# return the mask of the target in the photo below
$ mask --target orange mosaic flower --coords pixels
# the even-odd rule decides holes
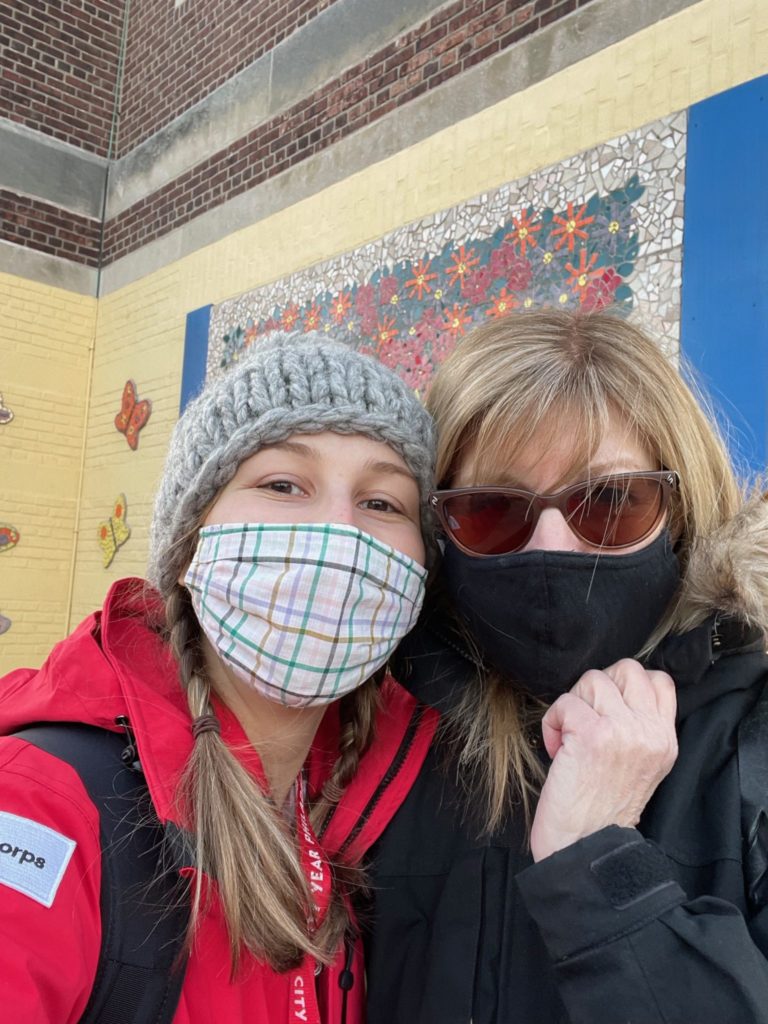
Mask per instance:
[[[453,308],[447,314],[442,327],[451,334],[454,338],[465,334],[464,328],[472,322],[472,318],[468,313],[468,303],[462,306],[458,304],[454,304]]]
[[[451,258],[453,265],[446,270],[449,277],[451,286],[458,281],[462,283],[464,279],[480,261],[471,248],[467,253],[463,244],[458,251],[451,254]]]
[[[310,331],[317,330],[320,324],[321,312],[321,308],[314,303],[306,313],[304,319],[304,331]]]
[[[380,345],[386,345],[398,335],[399,331],[393,327],[396,321],[396,317],[384,317],[382,321],[378,323],[376,338]]]
[[[496,319],[501,318],[507,315],[515,308],[519,305],[513,294],[508,292],[507,288],[503,287],[499,294],[494,298],[492,307],[486,311],[486,315]]]
[[[434,280],[439,276],[434,272],[430,273],[429,269],[431,265],[431,261],[423,260],[413,267],[413,278],[405,282],[405,287],[411,289],[409,297],[414,298],[422,299],[424,294],[429,294],[431,290],[430,281]]]
[[[561,226],[552,228],[550,236],[559,236],[554,246],[555,250],[559,250],[567,242],[568,252],[573,252],[576,238],[585,239],[589,236],[583,228],[594,221],[594,216],[585,217],[586,204],[574,215],[574,202],[569,202],[567,208],[567,214],[565,218],[554,214],[553,220]]]
[[[579,252],[579,264],[575,268],[571,262],[565,263],[565,269],[569,272],[570,276],[567,283],[571,285],[574,293],[583,293],[592,278],[600,274],[602,271],[592,269],[598,258],[598,254],[594,252],[587,262],[587,253],[586,249],[582,247]]]
[[[541,230],[541,223],[535,221],[534,216],[529,216],[526,210],[517,218],[513,216],[512,221],[515,230],[508,233],[505,237],[505,241],[512,241],[513,245],[520,245],[520,256],[525,256],[527,246],[534,247],[537,245],[536,233]]]
[[[351,301],[350,294],[342,291],[334,298],[330,304],[329,309],[332,318],[337,325],[341,325],[344,321],[347,313],[351,307]]]
[[[290,304],[283,312],[280,318],[280,323],[284,330],[292,330],[299,318],[300,313],[299,308],[294,304]]]

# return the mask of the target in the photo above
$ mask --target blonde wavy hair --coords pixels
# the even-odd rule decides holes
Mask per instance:
[[[562,480],[588,466],[605,433],[611,415],[618,415],[631,437],[647,449],[660,468],[679,470],[682,484],[670,510],[670,525],[684,576],[692,541],[708,534],[733,517],[741,503],[741,495],[724,443],[692,378],[687,383],[654,342],[635,325],[608,313],[573,314],[553,308],[516,313],[474,330],[464,338],[439,370],[426,402],[438,431],[437,478],[439,486],[450,487],[465,457],[474,459],[475,483],[493,483],[500,468],[520,457],[535,438],[536,445],[565,436],[573,439],[572,457]],[[460,774],[481,802],[484,831],[497,828],[516,799],[523,804],[527,820],[543,774],[532,740],[541,711],[494,672],[479,672],[478,685],[468,688],[446,728],[457,750]],[[647,653],[668,632],[685,627],[674,601],[643,651]]]

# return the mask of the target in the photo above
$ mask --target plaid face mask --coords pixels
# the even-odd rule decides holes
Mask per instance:
[[[201,528],[198,546],[185,578],[200,625],[218,654],[243,682],[275,701],[294,707],[329,703],[356,689],[383,665],[400,640],[416,622],[423,601],[426,570],[409,557],[353,527],[330,524],[289,525],[225,524]]]

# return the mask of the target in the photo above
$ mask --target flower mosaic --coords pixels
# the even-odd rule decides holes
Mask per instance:
[[[207,373],[215,374],[232,363],[250,346],[277,329],[299,334],[317,330],[371,353],[395,369],[418,391],[424,394],[437,367],[470,328],[522,309],[547,305],[586,311],[609,307],[641,321],[673,357],[677,353],[681,267],[686,114],[676,114],[524,178],[393,231],[377,241],[221,304],[212,310]]]

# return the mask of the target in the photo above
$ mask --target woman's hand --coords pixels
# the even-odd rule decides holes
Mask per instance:
[[[673,680],[665,672],[645,670],[636,660],[624,659],[604,670],[588,670],[568,693],[555,700],[544,716],[542,726],[544,745],[553,760],[539,800],[531,832],[531,849],[535,862],[608,825],[634,826],[659,783],[669,773],[677,757],[677,739],[675,729],[676,695]]]

